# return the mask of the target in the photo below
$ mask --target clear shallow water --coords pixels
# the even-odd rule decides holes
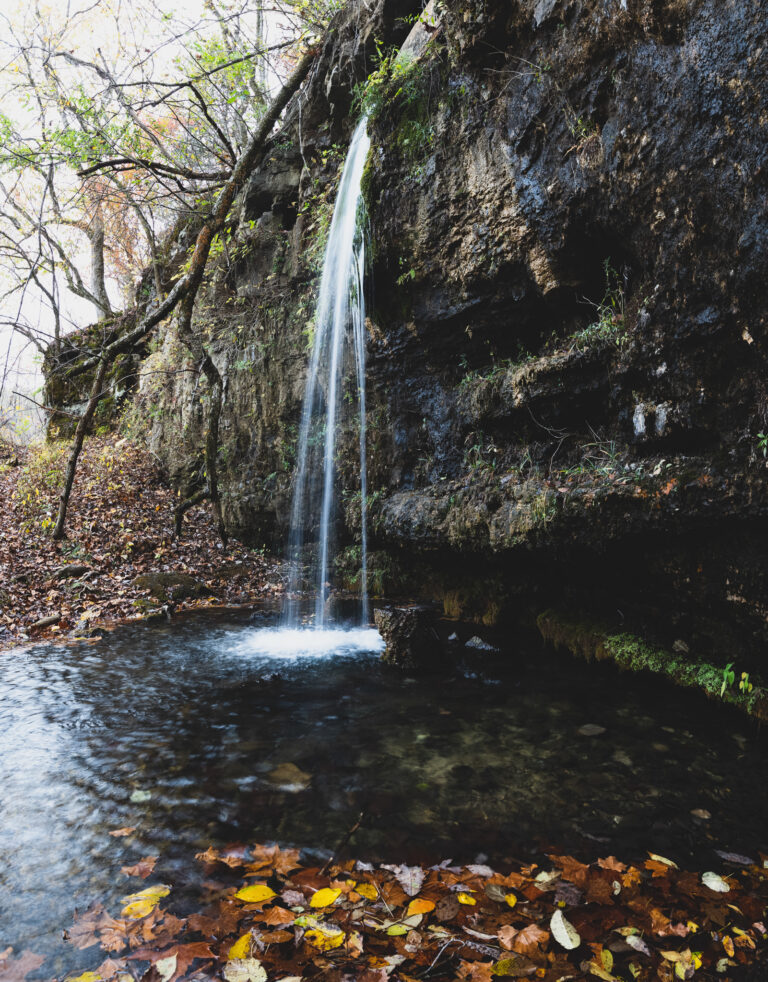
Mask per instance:
[[[94,950],[77,954],[58,940],[74,911],[101,899],[114,914],[124,893],[154,882],[169,882],[180,905],[195,903],[196,853],[209,844],[274,840],[320,851],[333,849],[363,811],[365,815],[348,851],[361,858],[426,862],[451,856],[463,862],[484,854],[491,863],[535,857],[544,849],[568,850],[584,856],[640,857],[648,850],[706,868],[717,868],[713,850],[768,851],[765,739],[749,721],[685,692],[616,673],[612,669],[544,655],[536,645],[511,645],[503,656],[474,655],[471,663],[417,680],[384,666],[366,649],[376,632],[343,634],[341,651],[317,650],[321,635],[304,631],[295,640],[242,623],[197,619],[166,626],[122,628],[95,645],[41,646],[0,654],[0,942],[50,955],[41,977],[94,963]],[[160,855],[155,874],[145,884],[118,871],[147,855]],[[131,838],[112,839],[110,829],[138,826]],[[606,727],[598,737],[579,734],[585,723]],[[697,808],[712,813],[709,821],[690,814]]]

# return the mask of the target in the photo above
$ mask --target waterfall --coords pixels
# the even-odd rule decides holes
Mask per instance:
[[[362,174],[370,145],[365,117],[355,130],[342,173],[324,257],[320,289],[316,307],[313,340],[300,425],[288,551],[291,568],[284,619],[288,625],[298,625],[299,609],[297,598],[301,585],[307,530],[317,530],[317,559],[315,563],[315,628],[325,627],[330,567],[334,557],[333,529],[337,503],[336,450],[343,400],[351,395],[343,392],[346,364],[354,360],[358,424],[361,509],[361,618],[364,626],[368,621],[367,566],[365,363],[365,314],[363,285],[365,260],[364,211],[361,189]]]

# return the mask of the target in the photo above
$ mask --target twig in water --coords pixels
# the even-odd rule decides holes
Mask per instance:
[[[319,872],[319,876],[325,875],[341,850],[346,846],[352,837],[359,828],[365,815],[365,811],[363,809],[354,824],[343,837],[332,854]]]

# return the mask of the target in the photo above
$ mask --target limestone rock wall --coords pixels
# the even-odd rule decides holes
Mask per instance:
[[[365,179],[373,255],[369,277],[369,456],[375,589],[440,598],[447,612],[496,623],[561,603],[707,656],[733,653],[757,666],[768,635],[768,568],[765,557],[768,310],[767,121],[768,1],[758,0],[444,0],[427,55],[392,83],[384,80],[371,125],[373,148]],[[351,8],[339,22],[302,103],[295,103],[266,163],[251,179],[232,238],[211,274],[197,318],[209,333],[226,385],[221,454],[225,514],[232,533],[253,543],[279,543],[284,533],[315,288],[338,170],[352,126],[351,87],[374,71],[374,42],[401,43],[417,4],[380,2]],[[203,388],[169,331],[149,358],[139,397],[143,416],[154,415],[148,440],[180,484],[194,483],[200,464]],[[346,515],[346,575],[355,576],[357,507],[351,495]],[[354,445],[339,460],[342,479],[354,489]]]

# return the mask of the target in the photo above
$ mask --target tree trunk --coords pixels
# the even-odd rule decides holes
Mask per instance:
[[[100,316],[109,316],[112,311],[106,288],[105,261],[104,257],[105,239],[105,233],[100,204],[96,203],[93,217],[87,234],[90,242],[91,250],[91,291],[99,310]]]
[[[60,503],[56,525],[53,534],[54,540],[62,540],[65,535],[65,527],[68,505],[74,481],[78,460],[86,434],[103,393],[102,388],[110,360],[103,354],[97,367],[87,406],[76,427],[66,473],[65,484],[60,496]]]

